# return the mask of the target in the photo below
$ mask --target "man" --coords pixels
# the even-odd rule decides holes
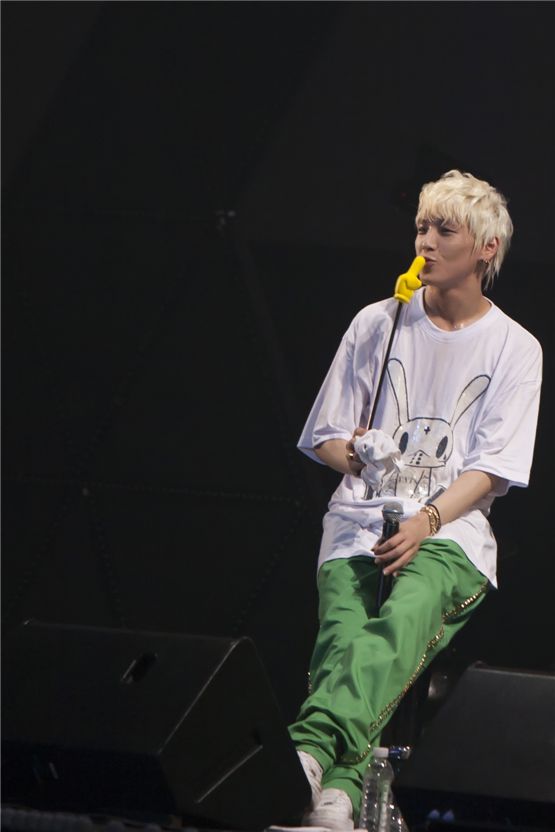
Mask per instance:
[[[372,304],[359,312],[344,337],[298,442],[301,451],[345,475],[332,497],[324,521],[318,573],[320,628],[310,666],[311,691],[290,730],[314,796],[304,823],[336,829],[352,829],[359,809],[362,778],[382,729],[417,676],[459,630],[496,580],[496,544],[487,519],[492,502],[512,485],[527,486],[532,457],[541,380],[541,350],[537,341],[482,294],[498,273],[513,232],[504,197],[491,186],[467,173],[451,171],[422,189],[416,220],[416,253],[426,259],[420,277],[424,286],[403,309],[395,335],[371,432],[366,431],[397,303],[393,299]],[[403,506],[404,518],[396,535],[381,542],[382,507],[393,498]],[[374,611],[379,569],[394,576],[392,593],[377,617]]]

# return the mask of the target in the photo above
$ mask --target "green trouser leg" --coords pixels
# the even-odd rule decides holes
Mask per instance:
[[[329,561],[321,567],[318,578],[320,627],[311,662],[311,691],[289,731],[297,747],[310,753],[323,766],[323,788],[341,788],[351,797],[356,818],[359,810],[362,780],[369,761],[371,748],[404,695],[437,653],[447,645],[485,595],[489,583],[470,562],[458,545],[451,541],[427,539],[423,542],[417,555],[394,580],[391,595],[376,618],[374,609],[379,569],[371,558],[359,557]]]

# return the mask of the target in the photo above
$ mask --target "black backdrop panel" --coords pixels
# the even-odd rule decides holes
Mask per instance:
[[[177,213],[191,210],[200,216],[219,208],[233,206],[263,146],[341,10],[341,4],[323,4],[315,16],[309,4],[171,3],[132,2],[124,4],[100,4],[96,23],[72,62],[36,133],[35,141],[13,175],[11,193],[16,199],[100,209],[114,208]],[[3,12],[6,22],[3,33],[23,31],[20,19],[33,13],[33,3],[27,12],[9,8]],[[47,27],[43,20],[43,32],[36,50],[29,46],[29,62],[34,63],[42,58],[48,68]],[[10,116],[15,119],[26,104],[12,95]],[[4,82],[17,87],[17,77]]]
[[[102,217],[95,221],[49,220],[33,238],[11,236],[4,260],[18,270],[19,280],[6,290],[15,317],[6,334],[11,369],[4,381],[6,406],[5,428],[17,441],[6,448],[6,472],[17,472],[7,528],[12,546],[21,545],[19,527],[25,527],[29,494],[40,504],[39,494],[47,494],[50,510],[32,515],[35,534],[52,552],[30,612],[47,617],[48,604],[69,610],[81,592],[71,592],[64,602],[68,546],[73,560],[84,564],[91,547],[99,553],[98,574],[108,588],[116,621],[146,621],[198,632],[233,630],[254,589],[264,578],[284,540],[298,529],[303,504],[302,481],[293,453],[294,438],[273,377],[273,369],[230,236],[214,223],[186,227]],[[34,326],[20,329],[29,296]],[[58,514],[60,527],[52,538],[50,513]],[[76,538],[72,542],[63,523],[70,523]],[[6,586],[8,600],[15,589],[11,581]]]
[[[198,486],[233,480],[246,491],[253,477],[242,459],[241,419],[248,418],[258,432],[249,446],[256,451],[266,420],[280,420],[279,401],[251,305],[229,245],[216,231],[216,222],[186,227],[185,222],[159,223],[148,218],[131,219],[114,216],[75,218],[64,214],[48,218],[31,213],[19,233],[7,235],[4,264],[15,276],[5,287],[4,299],[11,309],[4,331],[6,354],[6,427],[15,440],[7,446],[6,470],[40,468],[52,474],[72,472],[77,476],[95,472],[102,477],[108,464],[112,476],[147,476],[154,467],[168,471],[168,485],[193,475]],[[270,476],[258,478],[262,489],[270,492],[283,485],[281,455],[275,441],[268,441],[264,451]],[[105,456],[96,459],[101,442]]]

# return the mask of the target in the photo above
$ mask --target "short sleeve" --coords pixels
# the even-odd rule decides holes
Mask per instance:
[[[317,462],[321,462],[313,449],[326,441],[333,439],[350,439],[357,423],[357,411],[353,363],[354,341],[353,325],[343,337],[332,363],[311,410],[297,446],[301,451]]]
[[[514,485],[524,487],[528,485],[533,455],[540,397],[542,362],[541,348],[538,342],[530,336],[527,344],[518,344],[519,349],[513,349],[495,373],[485,398],[481,416],[477,425],[469,452],[465,459],[462,471],[479,470],[495,475],[507,481],[507,488]]]
[[[383,357],[384,345],[391,330],[396,302],[389,299],[363,308],[355,317],[344,335],[305,424],[297,446],[301,451],[317,462],[322,462],[314,452],[314,448],[331,439],[350,439],[355,428],[363,425],[373,391],[374,380],[378,376]]]

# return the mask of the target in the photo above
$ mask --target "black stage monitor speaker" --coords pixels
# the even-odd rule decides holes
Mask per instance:
[[[440,817],[448,812],[461,820],[517,823],[555,829],[555,675],[493,668],[477,664],[467,669],[444,705],[422,735],[410,759],[403,764],[395,784],[395,792],[402,811],[410,826],[424,821],[431,812]]]
[[[3,801],[32,807],[102,814],[180,816],[201,825],[242,829],[262,828],[272,823],[296,820],[310,800],[310,790],[253,643],[248,638],[228,639],[56,625],[27,622],[6,637],[3,659],[3,717],[2,721]]]

